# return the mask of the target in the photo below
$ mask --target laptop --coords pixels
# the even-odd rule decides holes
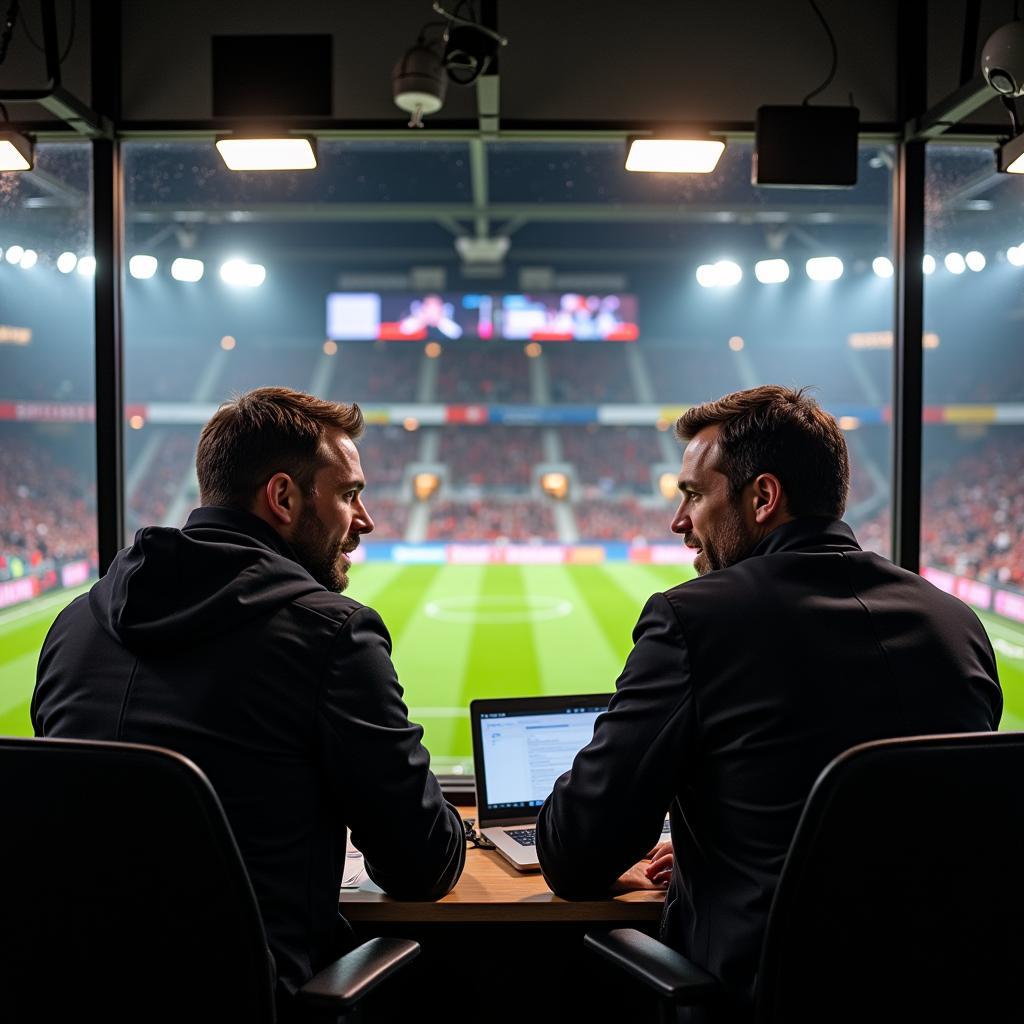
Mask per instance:
[[[518,871],[539,870],[535,841],[535,825],[540,808],[558,778],[570,768],[577,752],[591,741],[597,717],[607,709],[611,693],[591,695],[473,700],[470,707],[479,830]]]

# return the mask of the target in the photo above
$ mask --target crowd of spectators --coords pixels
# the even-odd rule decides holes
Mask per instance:
[[[147,465],[142,477],[127,496],[127,517],[130,536],[142,526],[167,525],[166,517],[181,488],[183,480],[193,461],[198,440],[198,433],[188,429],[168,431],[159,441],[159,445]]]
[[[508,427],[489,425],[441,430],[440,461],[449,463],[451,481],[456,487],[470,485],[510,491],[524,491],[531,487],[535,465],[544,461],[540,429],[531,427]]]
[[[423,345],[409,342],[338,342],[335,366],[328,397],[333,400],[349,402],[410,402],[415,400],[423,355]]]
[[[427,538],[431,541],[453,541],[469,543],[492,543],[504,541],[519,543],[556,540],[554,517],[547,501],[536,500],[505,501],[483,500],[462,502],[439,500],[431,504]]]
[[[592,424],[582,428],[561,428],[559,434],[564,459],[574,465],[578,482],[586,487],[595,487],[598,493],[608,495],[625,493],[650,494],[652,489],[651,465],[662,460],[656,428],[633,426],[598,426]]]
[[[250,346],[238,340],[234,348],[226,352],[225,367],[217,381],[217,391],[224,400],[232,393],[241,393],[257,387],[270,386],[286,387],[303,391],[309,391],[316,362],[320,357],[320,351],[300,347],[290,348],[264,346]]]
[[[94,473],[58,457],[59,447],[7,431],[0,437],[0,581],[80,559],[95,561],[97,545]]]
[[[378,497],[368,491],[365,504],[374,524],[374,530],[366,539],[374,541],[403,541],[406,532],[410,510],[410,502],[386,497]]]
[[[357,442],[364,474],[372,496],[379,488],[394,488],[402,483],[407,465],[418,460],[420,441],[420,434],[395,425],[380,425],[368,424],[363,435]]]
[[[680,542],[673,535],[670,528],[676,509],[676,503],[658,499],[642,502],[635,498],[627,497],[618,500],[597,502],[575,502],[573,508],[580,540],[610,543],[667,543]]]
[[[488,343],[482,347],[454,344],[446,345],[439,359],[435,397],[437,401],[449,403],[527,403],[531,401],[531,393],[528,360],[519,346],[506,343]]]
[[[629,403],[637,400],[627,360],[627,343],[610,342],[605,344],[577,345],[547,344],[543,350],[543,359],[548,378],[551,401],[558,403],[580,404],[585,403]]]

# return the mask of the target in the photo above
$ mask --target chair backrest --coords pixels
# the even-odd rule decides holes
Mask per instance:
[[[1019,1019],[1023,1004],[1019,978],[1024,946],[1024,735],[987,733],[890,740],[860,745],[841,755],[822,773],[809,797],[781,875],[767,925],[756,991],[758,1022]]]
[[[0,854],[0,1019],[23,1022],[94,1019],[104,1021],[240,1021],[269,1024],[274,1020],[273,973],[264,930],[250,882],[219,800],[205,776],[192,762],[168,750],[138,745],[86,741],[2,738],[0,742],[0,790],[4,806]]]

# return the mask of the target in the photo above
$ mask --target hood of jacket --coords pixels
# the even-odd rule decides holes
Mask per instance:
[[[138,531],[131,546],[119,552],[105,575],[89,593],[89,606],[100,625],[131,651],[149,651],[202,642],[258,616],[263,616],[305,595],[325,589],[296,561],[294,551],[271,527],[253,514],[228,508],[208,506],[194,510],[183,529],[151,527]]]

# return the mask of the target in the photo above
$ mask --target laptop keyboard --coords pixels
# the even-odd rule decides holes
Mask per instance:
[[[525,829],[505,830],[506,834],[508,835],[518,843],[525,847],[532,847],[536,845],[536,832],[535,828]]]

